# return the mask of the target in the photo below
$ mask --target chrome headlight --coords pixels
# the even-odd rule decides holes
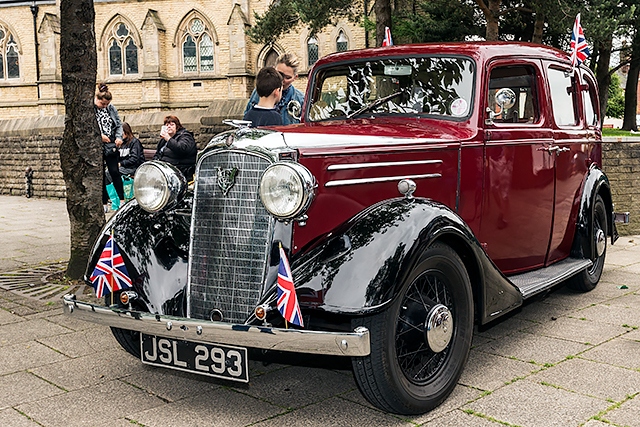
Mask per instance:
[[[167,207],[171,208],[177,203],[184,194],[186,187],[186,181],[184,177],[177,168],[171,165],[160,161],[144,162],[137,170],[134,179],[134,192],[136,200],[141,207],[148,212],[153,213],[157,212]]]
[[[261,200],[267,211],[278,219],[293,219],[298,217],[306,211],[314,197],[315,180],[310,171],[300,164],[291,162],[279,162],[273,164],[266,169],[261,179],[259,190]]]

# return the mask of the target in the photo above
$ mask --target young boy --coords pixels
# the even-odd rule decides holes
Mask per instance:
[[[259,96],[259,102],[246,112],[243,118],[245,120],[251,121],[253,127],[276,125],[283,125],[282,116],[276,111],[275,107],[280,100],[282,95],[282,88],[283,82],[281,74],[274,67],[266,67],[260,70],[256,78],[256,91]]]

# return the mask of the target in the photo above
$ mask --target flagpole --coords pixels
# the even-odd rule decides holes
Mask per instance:
[[[113,258],[115,244],[113,238],[113,227],[111,230],[111,242],[112,246],[111,251],[111,273],[109,281],[110,283],[111,291],[110,295],[111,303],[110,305],[113,305],[113,296],[114,282],[113,284],[114,276],[114,265],[113,267],[114,261],[114,256]]]

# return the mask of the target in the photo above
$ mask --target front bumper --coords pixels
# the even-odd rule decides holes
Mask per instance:
[[[85,302],[77,301],[75,295],[64,295],[63,302],[64,313],[78,319],[126,330],[138,331],[148,335],[153,335],[189,341],[224,344],[270,350],[329,355],[350,356],[367,356],[370,352],[370,333],[366,327],[358,327],[351,333],[326,332],[294,329],[287,329],[209,321],[168,316],[95,305]]]

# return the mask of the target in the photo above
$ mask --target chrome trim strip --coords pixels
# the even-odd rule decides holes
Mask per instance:
[[[341,180],[329,181],[323,186],[328,187],[332,187],[348,185],[365,184],[392,181],[403,179],[409,179],[432,178],[439,178],[442,176],[439,172],[434,174],[408,175],[399,176],[395,176],[372,178],[367,178],[353,179]]]
[[[209,321],[168,316],[95,305],[75,300],[75,295],[70,294],[63,296],[63,306],[64,314],[73,316],[78,319],[113,327],[141,332],[146,334],[190,341],[231,345],[279,351],[286,351],[315,354],[347,356],[367,356],[370,352],[370,334],[367,328],[359,327],[350,333],[327,332],[292,329],[286,329]]]
[[[441,164],[443,160],[421,160],[417,161],[407,161],[387,162],[365,163],[346,164],[342,164],[330,165],[327,169],[327,171],[348,170],[352,169],[367,168],[377,167],[398,166],[412,165],[429,164]]]

